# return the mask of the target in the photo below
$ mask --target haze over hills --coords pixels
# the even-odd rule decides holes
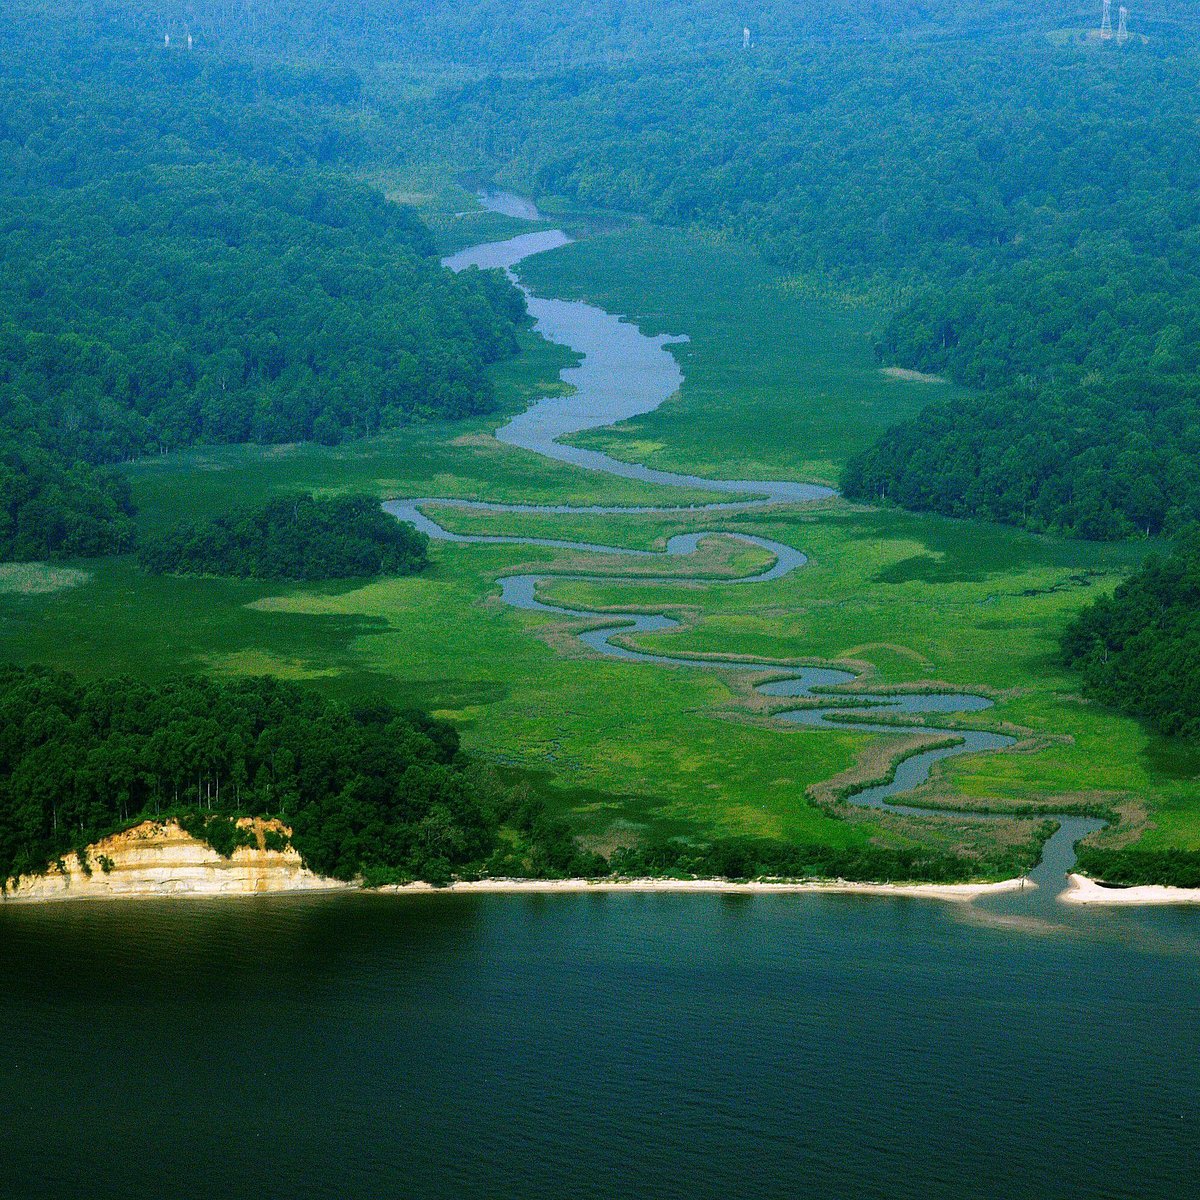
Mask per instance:
[[[740,49],[742,27],[750,27],[753,43],[766,48],[871,41],[934,40],[938,41],[997,40],[1039,31],[1100,29],[1100,5],[1083,0],[1068,3],[966,0],[928,0],[900,5],[839,0],[816,9],[780,0],[766,0],[751,7],[729,0],[606,0],[574,8],[543,0],[517,4],[509,0],[485,0],[461,6],[408,0],[335,0],[320,6],[299,0],[77,0],[69,9],[97,29],[110,29],[140,37],[170,34],[186,39],[188,32],[226,53],[234,48],[266,59],[311,59],[399,67],[414,63],[486,71],[508,68],[528,70]],[[1132,28],[1147,37],[1198,30],[1194,10],[1181,0],[1155,0],[1137,7]],[[16,0],[36,15],[38,0]]]

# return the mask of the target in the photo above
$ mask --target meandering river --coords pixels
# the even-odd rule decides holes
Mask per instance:
[[[97,1198],[413,1200],[588,1200],[610,1196],[692,1200],[793,1197],[835,1200],[1182,1200],[1197,1194],[1200,1135],[1200,911],[1074,910],[1052,898],[1072,850],[1061,837],[1048,846],[1042,888],[967,905],[849,895],[355,895],[0,906],[0,1096],[0,1195],[37,1200],[73,1192]],[[764,689],[785,699],[846,682],[841,673],[800,670]],[[899,699],[898,713],[978,710],[986,700],[962,696]],[[859,797],[881,803],[923,779],[929,763],[911,759],[892,789]],[[511,602],[537,605],[536,577],[504,581]],[[638,659],[607,632],[588,636],[593,650]],[[778,545],[770,573],[802,568],[800,551]],[[819,705],[792,718],[822,722],[838,718],[827,692]],[[648,368],[674,390],[675,368],[647,351]],[[506,436],[544,436],[529,419]],[[712,662],[672,660],[681,669],[717,669]]]
[[[488,513],[593,514],[618,518],[624,514],[748,510],[776,504],[805,504],[833,496],[831,488],[784,480],[727,480],[655,470],[565,443],[571,435],[610,425],[652,411],[678,391],[684,379],[679,364],[666,347],[687,340],[685,336],[645,336],[636,325],[589,303],[539,297],[521,283],[514,269],[527,258],[570,243],[562,230],[544,230],[465,249],[443,260],[450,269],[503,269],[522,287],[537,333],[582,355],[579,364],[561,373],[572,393],[542,397],[496,432],[499,441],[590,470],[669,487],[732,494],[739,498],[691,506],[642,507],[497,504],[427,498],[387,502],[385,509],[440,541],[542,546],[641,559],[664,557],[662,553],[556,539],[455,534],[436,521],[425,510],[434,505]],[[837,692],[856,680],[847,670],[808,666],[780,670],[779,664],[744,658],[734,661],[645,653],[622,643],[632,634],[663,632],[680,624],[666,615],[631,614],[613,626],[613,612],[572,609],[539,599],[539,584],[563,578],[619,582],[620,575],[515,574],[500,579],[502,601],[515,608],[587,620],[605,617],[607,626],[578,633],[578,640],[593,652],[635,663],[690,669],[770,673],[775,677],[756,686],[761,695],[805,700],[805,706],[774,713],[778,722],[817,728],[843,726],[849,721],[865,732],[928,736],[931,742],[955,741],[905,759],[891,781],[850,796],[852,803],[937,821],[931,810],[899,805],[892,799],[926,782],[936,762],[958,755],[1002,751],[1018,740],[1003,733],[904,722],[897,717],[973,713],[992,707],[989,699],[971,694]],[[1077,840],[1104,826],[1100,820],[1058,813],[1058,826],[1030,880],[1039,885],[1021,897],[1027,907],[1040,907],[1064,889]],[[774,558],[771,566],[757,574],[727,581],[693,580],[711,587],[766,584],[806,565],[802,550],[764,537],[723,531],[722,535],[762,548]],[[538,209],[527,200],[499,190],[480,196],[486,208],[520,219],[539,220]],[[673,537],[666,543],[665,558],[695,555],[701,541],[714,534],[701,531]],[[670,582],[686,582],[688,577],[673,573]],[[639,575],[637,586],[656,582]]]

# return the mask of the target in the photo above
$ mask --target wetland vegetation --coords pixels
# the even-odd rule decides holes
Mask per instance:
[[[1095,37],[1101,0],[838,0],[755,4],[708,0],[4,0],[0,17],[0,941],[6,1188],[37,1198],[78,1177],[95,1196],[584,1197],[596,1193],[724,1200],[750,1194],[944,1200],[984,1195],[1170,1200],[1192,1193],[1200,1149],[1200,694],[1198,488],[1200,23],[1183,0],[1112,9],[1120,37]]]
[[[566,647],[554,617],[498,612],[489,600],[496,577],[526,563],[554,572],[628,571],[628,563],[534,547],[436,543],[422,577],[274,589],[256,581],[160,577],[142,582],[119,560],[97,564],[87,581],[42,596],[10,592],[3,612],[30,661],[83,659],[158,678],[182,670],[281,674],[348,701],[370,695],[426,707],[457,724],[467,750],[527,786],[590,852],[630,854],[681,837],[671,861],[704,861],[705,846],[749,837],[778,842],[777,861],[827,861],[846,877],[878,847],[884,878],[923,855],[965,855],[956,873],[1012,871],[1011,847],[1028,846],[1046,806],[1121,807],[1136,797],[1155,811],[1159,841],[1188,840],[1187,775],[1136,723],[1072,699],[1073,681],[1056,664],[1055,632],[1091,592],[1139,561],[1137,547],[1091,545],[829,501],[816,507],[721,513],[631,513],[620,517],[437,510],[438,519],[457,530],[611,541],[649,550],[679,532],[702,527],[752,533],[803,547],[811,558],[804,570],[758,588],[697,589],[692,583],[562,580],[542,592],[554,601],[591,609],[647,607],[685,617],[682,631],[641,637],[638,644],[664,653],[735,653],[774,660],[818,659],[858,663],[876,685],[954,686],[993,693],[1001,702],[981,724],[1009,723],[1032,733],[1031,752],[958,760],[925,791],[942,804],[1031,810],[1030,821],[1008,828],[830,810],[804,796],[831,779],[877,774],[907,744],[902,738],[850,729],[781,732],[763,723],[764,706],[737,677],[639,668],[637,707],[627,704],[628,666],[586,659]],[[228,495],[264,496],[304,486],[497,499],[647,504],[662,490],[580,471],[492,442],[481,420],[341,447],[231,448],[149,460],[128,470],[145,528],[168,528],[185,512],[220,512]],[[693,393],[709,407],[724,390],[729,419],[760,395],[790,387],[813,397],[810,420],[816,435],[853,396],[872,399],[882,419],[896,393],[940,386],[896,383],[874,371],[857,314],[833,309],[823,327],[809,355],[759,355],[741,390],[725,390],[737,367],[738,325],[714,323],[680,350],[686,381],[678,399],[604,438],[614,446],[660,421],[697,434],[672,452],[706,469],[735,461],[736,447],[707,439],[708,421],[689,419]],[[646,231],[623,250],[621,236],[577,245],[527,265],[540,288],[553,267],[561,294],[579,290],[638,317],[634,270],[655,262],[654,235]],[[719,269],[738,287],[741,272],[762,272],[745,256],[673,238],[657,251],[672,269],[643,302],[663,304],[659,321],[676,330],[703,324],[706,278]],[[530,353],[497,372],[498,395],[509,412],[547,386],[568,357],[530,342]],[[770,561],[752,547],[736,552],[716,538],[708,549],[714,576],[751,573]],[[814,301],[796,299],[779,320],[798,337],[810,324]],[[676,568],[655,564],[657,579]]]
[[[956,860],[961,874],[995,875],[1036,840],[1042,812],[1103,812],[1120,818],[1107,838],[1149,853],[1200,850],[1194,743],[1127,714],[1061,660],[1060,637],[1089,599],[1110,593],[1153,546],[1124,536],[1177,530],[1191,511],[1188,277],[1182,235],[1166,238],[1172,286],[1135,313],[1125,301],[1150,260],[1145,236],[1104,255],[1104,287],[1079,265],[1097,236],[1087,165],[1054,151],[1083,113],[1117,182],[1114,223],[1152,194],[1156,228],[1182,213],[1187,180],[1162,176],[1193,97],[1172,90],[1156,142],[1143,102],[1159,81],[1189,78],[1174,44],[1131,47],[1120,77],[1080,38],[982,39],[921,42],[921,20],[892,31],[914,47],[900,56],[858,6],[837,6],[827,32],[858,30],[842,55],[797,56],[766,44],[741,57],[702,39],[721,21],[711,4],[685,28],[648,6],[643,45],[579,72],[569,13],[549,15],[540,34],[560,52],[520,71],[477,4],[430,37],[410,74],[387,72],[351,37],[336,62],[315,34],[342,11],[291,5],[293,62],[249,54],[221,5],[197,4],[198,53],[147,51],[137,3],[109,11],[94,43],[33,0],[4,17],[4,68],[14,85],[0,130],[14,269],[4,357],[3,545],[28,562],[0,570],[0,626],[8,660],[157,685],[177,675],[281,677],[332,703],[415,706],[455,725],[467,753],[543,803],[549,841],[587,855],[702,855],[718,844],[789,847],[813,862]],[[696,478],[685,490],[581,469],[496,439],[493,430],[540,395],[561,394],[574,356],[530,333],[523,295],[495,272],[445,272],[433,253],[543,227],[477,208],[468,168],[526,184],[579,241],[522,263],[521,278],[536,295],[583,300],[630,317],[646,335],[674,334],[683,387],[655,410],[571,436],[573,447]],[[1011,813],[1012,821],[983,823],[853,811],[829,799],[884,773],[922,737],[863,728],[778,729],[762,672],[691,672],[597,660],[573,636],[590,620],[499,605],[497,581],[521,572],[539,575],[538,598],[578,613],[666,613],[680,624],[616,639],[649,653],[842,666],[865,695],[898,688],[987,695],[994,709],[939,718],[937,728],[1005,731],[1013,750],[944,762],[915,798],[920,804]],[[438,524],[461,536],[540,538],[555,545],[435,543],[420,574],[330,544],[312,558],[262,532],[297,494],[321,505],[423,497],[564,507],[548,512],[429,507]],[[696,513],[677,506],[719,500],[702,478],[824,484],[914,467],[924,494],[898,498],[882,475],[854,491],[901,500],[926,514],[838,499]],[[989,143],[996,121],[1047,71],[1055,83],[1032,97],[1017,158]],[[771,543],[804,551],[808,566],[752,588],[704,585],[768,570]],[[704,531],[692,562],[596,554],[563,542],[651,552]],[[1042,457],[1032,486],[1022,445],[992,453],[1018,410]],[[26,61],[52,49],[79,67],[77,80],[44,79]],[[1133,105],[1132,140],[1117,146],[1104,110],[1117,98]],[[1106,286],[1119,298],[1124,342],[1092,311]],[[989,115],[962,109],[980,72],[995,80]],[[973,30],[973,6],[957,3],[927,19]],[[453,79],[421,55],[433,45],[456,46]],[[1033,272],[1057,279],[1050,306],[1023,288]],[[636,173],[626,168],[644,136],[665,148]],[[656,114],[652,129],[612,124],[631,109]],[[882,375],[883,361],[947,375]],[[640,69],[649,44],[667,53],[655,73]],[[993,322],[962,323],[977,296]],[[817,148],[794,170],[800,133]],[[137,536],[150,575],[125,554]],[[877,99],[878,121],[847,120]],[[1017,313],[1003,345],[993,323]],[[880,143],[895,116],[906,136]]]
[[[948,403],[938,396],[885,431],[848,464],[843,485],[854,497],[1097,539],[1173,534],[1200,517],[1199,444],[1200,283],[1194,239],[1198,163],[1190,148],[1200,108],[1200,67],[1183,10],[1168,2],[1138,16],[1156,31],[1116,46],[1058,27],[1065,17],[1048,6],[996,6],[986,31],[973,4],[918,6],[941,32],[934,38],[899,18],[886,37],[857,33],[826,54],[819,39],[871,18],[838,3],[821,11],[820,34],[765,12],[753,47],[705,44],[691,22],[679,22],[673,48],[649,71],[640,57],[451,80],[413,106],[440,147],[468,146],[541,195],[561,196],[570,204],[625,211],[757,248],[802,287],[817,286],[881,300],[872,339],[879,361],[946,377],[975,389]]]

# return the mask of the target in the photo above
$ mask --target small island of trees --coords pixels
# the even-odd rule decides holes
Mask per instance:
[[[298,494],[275,497],[262,506],[244,506],[216,518],[174,527],[161,534],[144,539],[138,550],[139,563],[151,574],[219,575],[243,578],[308,581],[323,579],[415,574],[428,564],[428,538],[408,523],[400,522],[383,511],[375,498],[363,494],[327,497]]]

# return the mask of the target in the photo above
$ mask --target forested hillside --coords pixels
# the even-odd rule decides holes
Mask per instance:
[[[1193,470],[1200,419],[1194,380],[1200,361],[1200,259],[1195,242],[1200,163],[1192,148],[1200,109],[1200,23],[1177,0],[1159,0],[1132,15],[1133,38],[1121,46],[1087,37],[1096,6],[938,0],[895,6],[836,3],[817,14],[776,2],[749,16],[727,0],[612,0],[586,11],[506,0],[442,3],[281,0],[79,0],[48,24],[46,0],[23,0],[7,16],[11,102],[0,126],[14,224],[33,229],[27,245],[14,246],[13,296],[21,327],[47,333],[45,371],[21,348],[6,355],[28,376],[44,444],[79,417],[92,462],[194,440],[341,438],[423,412],[466,413],[488,403],[480,367],[510,346],[514,299],[492,282],[447,282],[433,271],[420,229],[344,176],[333,186],[328,165],[443,162],[502,175],[540,194],[709,229],[755,246],[789,270],[881,298],[880,361],[944,374],[979,391],[950,409],[932,409],[851,464],[844,485],[853,496],[1098,538],[1171,533],[1200,515]],[[53,52],[80,64],[69,86],[22,69],[31,28],[43,41],[60,30]],[[100,294],[122,297],[103,336],[86,319]],[[61,398],[53,374],[91,381]],[[202,300],[227,295],[219,316]],[[147,322],[165,344],[139,339]]]
[[[485,365],[512,352],[524,302],[503,278],[472,272],[456,278],[438,265],[428,233],[410,213],[358,181],[355,142],[347,112],[359,85],[352,72],[274,68],[265,72],[221,57],[168,53],[119,31],[97,41],[44,6],[0,14],[0,422],[0,553],[8,557],[107,552],[127,545],[127,497],[103,466],[128,457],[203,442],[318,440],[330,443],[431,415],[457,417],[485,410],[493,402]]]
[[[1200,516],[1200,379],[1188,374],[1165,378],[1148,372],[1036,387],[1029,384],[927,407],[918,417],[892,427],[872,448],[850,461],[842,479],[847,494],[873,501],[890,500],[909,508],[1005,522],[1040,531],[1052,530],[1100,540],[1171,532]]]
[[[579,850],[567,827],[524,790],[508,788],[466,760],[453,726],[376,700],[349,708],[291,683],[263,677],[223,682],[200,676],[180,677],[154,686],[125,678],[82,681],[66,673],[0,666],[0,887],[21,873],[41,874],[54,859],[143,819],[173,815],[227,856],[238,843],[234,818],[245,815],[279,816],[293,829],[292,842],[312,871],[337,878],[380,883],[418,878],[447,883],[453,873],[491,872],[539,876],[605,872],[608,863]]]
[[[743,26],[749,22],[756,42],[775,46],[877,39],[913,33],[938,35],[974,33],[1002,21],[1023,27],[1045,24],[1051,9],[1034,10],[1013,0],[919,0],[899,6],[879,0],[832,0],[817,13],[789,0],[763,0],[750,8],[739,0],[599,0],[582,6],[547,0],[313,0],[75,0],[95,23],[115,19],[161,41],[165,32],[181,39],[190,30],[204,46],[238,49],[264,58],[287,57],[424,71],[429,66],[473,72],[632,61],[703,51],[740,43]]]
[[[283,816],[294,828],[294,843],[314,871],[347,879],[364,872],[419,875],[442,873],[485,858],[494,844],[497,817],[469,780],[452,727],[378,703],[353,711],[290,684],[262,678],[223,683],[187,677],[155,687],[119,679],[86,684],[58,672],[0,669],[0,882],[22,872],[39,873],[57,856],[144,816],[190,812],[198,815],[200,828],[214,815],[269,814]]]
[[[493,73],[446,85],[415,107],[426,138],[502,169],[540,194],[711,229],[756,246],[791,271],[872,293],[889,311],[876,344],[881,361],[944,374],[979,391],[950,410],[931,410],[857,461],[844,481],[851,495],[1099,538],[1169,533],[1200,515],[1193,468],[1200,418],[1194,379],[1200,364],[1200,261],[1195,242],[1200,163],[1192,148],[1200,109],[1199,30],[1181,7],[1161,4],[1134,16],[1137,35],[1122,46],[1086,37],[1091,9],[1069,14],[1050,4],[997,12],[987,27],[969,3],[910,7],[885,37],[838,32],[839,9],[822,25],[833,45],[813,43],[804,54],[770,30],[746,52],[735,39],[713,49],[685,23],[651,71],[641,61]]]

